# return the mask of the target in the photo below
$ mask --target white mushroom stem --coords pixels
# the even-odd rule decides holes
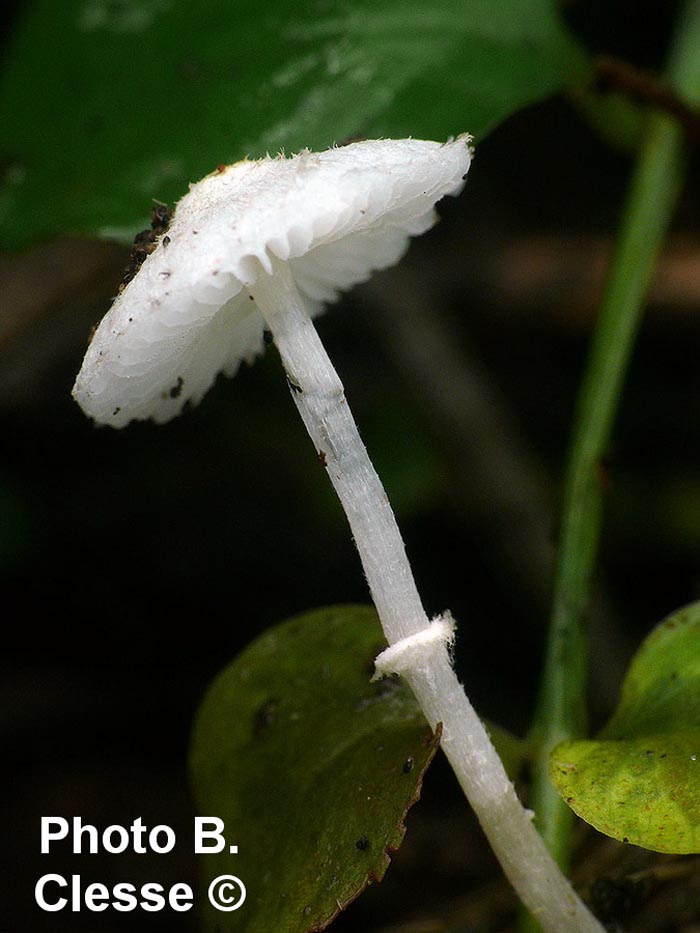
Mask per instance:
[[[380,480],[370,461],[345,398],[343,386],[319,338],[287,264],[274,259],[272,276],[261,271],[250,291],[271,332],[286,371],[293,398],[346,513],[361,558],[370,590],[390,646],[396,646],[394,667],[405,676],[432,728],[442,723],[442,747],[510,882],[545,931],[602,932],[603,928],[582,903],[551,856],[532,822],[532,813],[523,808],[488,735],[452,669],[446,644],[450,631],[441,619],[434,636],[417,636],[431,627],[419,597],[396,521]]]

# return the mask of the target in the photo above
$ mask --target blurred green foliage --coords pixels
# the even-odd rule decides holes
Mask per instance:
[[[36,0],[21,17],[0,87],[0,124],[3,128],[0,189],[0,243],[14,248],[59,233],[95,233],[127,240],[144,224],[153,198],[169,202],[184,194],[187,185],[222,164],[283,149],[324,148],[353,135],[444,138],[466,130],[479,137],[519,108],[587,76],[587,57],[559,23],[553,0],[520,0],[495,4],[482,0],[387,0],[379,4],[370,0],[278,0],[269,8],[251,0],[198,0],[192,3],[145,0]]]

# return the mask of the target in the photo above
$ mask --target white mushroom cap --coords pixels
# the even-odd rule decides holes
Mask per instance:
[[[318,153],[304,151],[295,156],[238,162],[201,179],[178,203],[170,228],[98,326],[73,389],[74,398],[94,421],[121,428],[134,418],[165,422],[179,413],[186,402],[198,403],[220,372],[233,376],[242,360],[251,361],[263,348],[263,319],[249,293],[259,275],[272,273],[271,255],[289,263],[297,288],[312,315],[346,289],[398,261],[407,248],[409,237],[425,232],[435,221],[434,204],[445,195],[459,193],[471,160],[468,135],[443,143],[415,140],[368,140]]]

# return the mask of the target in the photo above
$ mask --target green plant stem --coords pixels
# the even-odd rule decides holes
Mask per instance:
[[[538,826],[557,861],[565,868],[569,861],[573,815],[549,782],[547,771],[549,752],[558,742],[585,734],[586,650],[585,622],[590,600],[591,580],[599,542],[605,484],[605,457],[626,371],[648,290],[684,176],[684,132],[672,118],[656,112],[649,117],[648,126],[635,167],[579,397],[565,484],[561,533],[556,565],[552,609],[543,678],[533,729],[539,748],[535,772],[533,802]],[[679,22],[666,76],[680,97],[693,107],[700,101],[700,0],[689,0]]]

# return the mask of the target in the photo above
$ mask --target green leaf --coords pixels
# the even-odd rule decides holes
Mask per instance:
[[[191,763],[198,813],[223,818],[229,844],[237,845],[240,853],[203,856],[204,892],[212,878],[228,872],[243,880],[247,888],[247,902],[233,914],[209,913],[207,930],[286,931],[290,933],[325,929],[332,919],[372,881],[381,879],[406,830],[402,819],[419,796],[422,777],[438,746],[409,689],[395,679],[369,683],[374,658],[385,644],[375,611],[364,607],[334,607],[311,612],[282,623],[253,642],[215,681],[200,709],[193,739]]]
[[[700,852],[700,603],[695,603],[670,616],[651,633],[635,656],[624,683],[619,707],[597,741],[564,742],[555,748],[550,760],[550,774],[560,794],[578,815],[609,836],[657,851],[684,854]]]
[[[619,707],[601,735],[609,740],[662,732],[700,731],[700,601],[690,605],[669,616],[646,639],[633,659],[624,682]]]
[[[323,0],[277,0],[270,6],[251,0],[191,0],[35,0],[18,26],[0,90],[0,227],[5,245],[17,246],[61,232],[99,233],[128,239],[147,220],[153,198],[169,203],[186,193],[186,186],[223,163],[285,149],[324,148],[351,135],[443,138],[467,130],[479,137],[517,109],[589,76],[588,59],[559,23],[553,0],[430,0]]]

